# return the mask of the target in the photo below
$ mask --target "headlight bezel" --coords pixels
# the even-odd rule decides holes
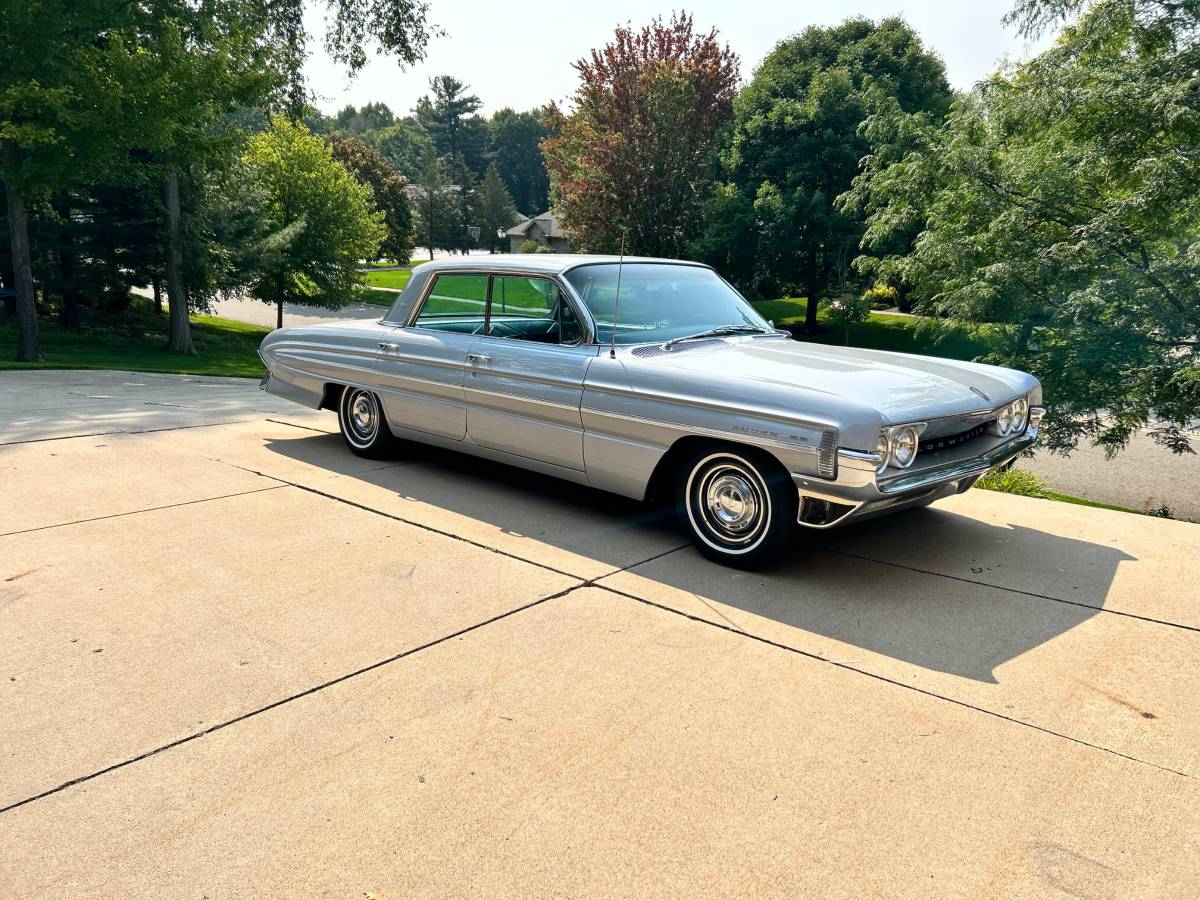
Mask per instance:
[[[920,448],[920,436],[928,426],[927,422],[922,421],[882,427],[876,442],[875,453],[881,457],[876,469],[877,474],[882,474],[889,468],[902,470],[910,468],[914,464]],[[900,463],[895,459],[897,438],[911,431],[912,455],[906,462]]]
[[[994,410],[995,418],[988,424],[987,433],[1004,438],[1018,437],[1027,431],[1031,422],[1033,406],[1030,402],[1029,395],[1025,394]]]
[[[1010,406],[1013,412],[1013,422],[1010,432],[1017,435],[1023,434],[1026,430],[1029,423],[1029,415],[1030,405],[1027,397],[1023,396],[1014,400]]]

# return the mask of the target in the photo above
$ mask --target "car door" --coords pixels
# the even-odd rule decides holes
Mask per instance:
[[[451,272],[434,274],[410,324],[395,327],[381,337],[379,361],[376,368],[376,381],[387,418],[394,425],[458,440],[466,437],[466,401],[464,391],[464,368],[470,347],[485,332],[488,274]]]
[[[467,427],[469,439],[482,446],[573,469],[584,470],[583,431],[579,407],[587,368],[597,351],[596,346],[582,343],[583,335],[577,315],[555,280],[533,276],[497,274],[492,276],[487,332],[471,344],[466,369]]]

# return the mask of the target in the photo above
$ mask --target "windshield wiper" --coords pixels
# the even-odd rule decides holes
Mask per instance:
[[[747,323],[743,324],[730,324],[719,326],[694,334],[673,339],[661,345],[668,350],[682,342],[711,337],[749,333],[769,334],[771,330]]]

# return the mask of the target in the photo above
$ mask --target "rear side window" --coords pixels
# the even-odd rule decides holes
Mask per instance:
[[[485,324],[488,282],[488,274],[449,273],[437,275],[414,324],[418,327],[457,332],[482,333]]]

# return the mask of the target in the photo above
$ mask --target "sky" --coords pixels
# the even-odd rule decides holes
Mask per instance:
[[[403,70],[389,58],[375,58],[352,80],[324,52],[319,38],[313,42],[305,69],[318,107],[329,114],[349,104],[383,101],[399,116],[410,112],[435,75],[451,74],[466,82],[483,102],[482,113],[489,114],[506,106],[525,111],[555,99],[562,105],[574,92],[578,77],[571,64],[610,39],[616,26],[627,22],[638,28],[659,12],[668,18],[673,7],[621,0],[594,2],[502,2],[495,0],[430,0],[430,20],[446,33],[431,40],[425,61]],[[699,31],[714,27],[739,57],[744,82],[777,42],[813,24],[827,27],[857,14],[875,19],[901,15],[944,61],[952,87],[964,90],[994,72],[1002,58],[1021,59],[1047,46],[1050,35],[1031,45],[1001,21],[1013,0],[726,0],[690,0],[687,6]],[[324,35],[324,4],[310,4],[306,14],[311,35]]]

